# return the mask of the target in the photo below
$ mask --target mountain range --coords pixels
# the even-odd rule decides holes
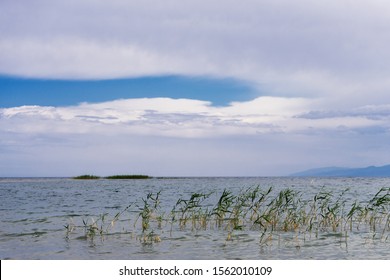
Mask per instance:
[[[335,167],[328,167],[311,169],[304,171],[292,174],[289,176],[305,176],[309,177],[313,176],[320,177],[390,177],[390,165],[385,165],[383,166],[371,166],[360,168]]]

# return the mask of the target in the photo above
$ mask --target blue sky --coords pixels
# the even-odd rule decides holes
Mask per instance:
[[[0,176],[70,176],[87,173],[106,175],[122,173],[140,173],[158,176],[274,176],[290,174],[305,169],[327,166],[342,166],[357,167],[388,164],[390,156],[390,77],[389,53],[390,4],[383,0],[293,1],[244,1],[238,6],[236,1],[198,1],[141,1],[65,0],[10,1],[0,1]]]
[[[76,105],[83,102],[92,102],[96,103],[118,99],[143,98],[168,97],[177,99],[180,98],[195,99],[209,101],[214,105],[218,106],[227,105],[231,102],[236,101],[246,101],[255,98],[260,93],[252,88],[248,82],[239,81],[231,79],[215,79],[204,77],[192,77],[170,76],[130,78],[125,79],[95,80],[69,80],[47,79],[39,79],[15,77],[6,77],[4,76],[0,78],[0,107],[6,108],[27,105],[54,106],[65,106]]]

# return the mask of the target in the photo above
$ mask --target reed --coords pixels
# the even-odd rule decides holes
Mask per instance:
[[[178,215],[178,220],[180,228],[185,228],[187,223],[187,222],[191,221],[192,227],[193,229],[197,228],[197,222],[202,225],[204,229],[204,219],[208,217],[208,210],[202,209],[202,204],[211,194],[193,193],[189,199],[184,199],[180,198],[176,203],[171,212],[172,216],[172,221],[176,221],[176,215]]]
[[[390,229],[390,188],[382,188],[370,199],[366,202],[355,201],[349,204],[347,197],[349,189],[345,190],[336,196],[323,188],[310,199],[303,199],[303,194],[292,189],[285,189],[275,193],[272,188],[262,189],[258,186],[241,190],[237,195],[226,189],[219,194],[214,192],[208,193],[193,193],[186,197],[179,198],[170,212],[163,212],[161,205],[161,191],[154,193],[149,193],[137,203],[130,204],[110,219],[106,213],[95,218],[83,219],[79,226],[72,220],[65,226],[67,238],[82,228],[86,239],[92,239],[97,236],[103,237],[109,234],[118,233],[113,226],[118,222],[127,225],[129,220],[134,220],[133,230],[121,229],[125,233],[134,233],[142,244],[152,244],[163,240],[164,232],[183,231],[208,231],[219,230],[226,231],[227,235],[226,240],[233,240],[235,232],[246,230],[259,233],[259,244],[265,244],[279,238],[284,233],[291,233],[297,238],[301,237],[305,240],[313,236],[317,238],[322,233],[330,234],[348,239],[348,232],[370,232],[374,238],[387,241]]]

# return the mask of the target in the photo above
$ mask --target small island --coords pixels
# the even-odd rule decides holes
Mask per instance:
[[[152,178],[152,177],[145,175],[115,175],[104,177],[97,176],[93,175],[82,175],[74,177],[72,179],[83,180],[87,180],[106,179],[148,179]]]
[[[152,178],[146,175],[114,175],[112,176],[105,177],[105,179],[147,179]]]
[[[86,180],[93,180],[100,179],[100,177],[99,176],[91,175],[81,175],[79,176],[74,177],[71,179]]]

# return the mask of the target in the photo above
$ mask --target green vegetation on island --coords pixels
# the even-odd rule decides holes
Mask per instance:
[[[152,178],[152,177],[145,175],[115,175],[104,177],[97,176],[93,175],[81,175],[79,176],[73,177],[73,179],[85,180],[98,179],[148,179]]]
[[[91,180],[100,179],[100,177],[99,176],[91,175],[81,175],[79,176],[73,177],[73,179],[87,180]]]
[[[108,176],[104,178],[107,179],[147,179],[152,178],[146,175],[114,175],[112,176]]]

